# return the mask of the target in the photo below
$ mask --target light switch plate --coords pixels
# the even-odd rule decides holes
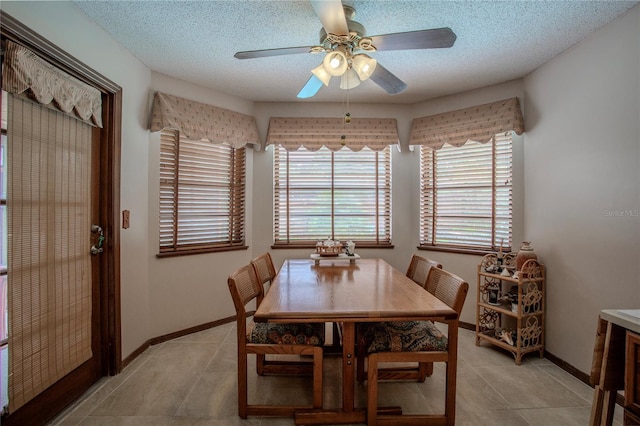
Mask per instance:
[[[122,213],[122,228],[124,229],[128,229],[130,225],[130,211],[128,210],[123,210]]]

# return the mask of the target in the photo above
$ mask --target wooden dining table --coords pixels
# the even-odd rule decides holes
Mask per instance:
[[[422,320],[446,321],[458,318],[456,312],[451,308],[382,259],[358,259],[355,263],[345,259],[335,259],[327,258],[316,264],[312,259],[291,259],[285,261],[255,314],[253,320],[284,323],[317,322],[342,324],[342,407],[328,409],[300,410],[295,413],[295,424],[342,424],[366,422],[366,409],[355,407],[356,324],[364,322]]]

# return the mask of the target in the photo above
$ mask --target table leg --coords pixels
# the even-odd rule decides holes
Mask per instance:
[[[624,371],[625,329],[599,318],[591,377],[591,381],[594,386],[594,394],[589,426],[611,425],[613,421],[613,416],[617,391],[624,388]]]
[[[364,409],[355,409],[355,323],[351,322],[344,322],[342,330],[342,345],[343,343],[342,370],[343,377],[342,384],[342,409],[334,410],[300,410],[295,413],[295,425],[301,425],[324,424],[343,424],[366,423],[366,413]]]
[[[350,412],[354,410],[355,402],[355,346],[355,323],[351,322],[345,322],[343,325],[343,354],[342,361],[343,383],[343,387],[342,391],[343,395],[343,411]]]

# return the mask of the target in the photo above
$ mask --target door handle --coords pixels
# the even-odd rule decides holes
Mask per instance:
[[[91,232],[94,233],[98,234],[98,239],[96,243],[97,244],[92,245],[90,251],[92,255],[96,255],[102,253],[104,249],[103,248],[103,244],[105,240],[103,228],[98,225],[92,225],[91,228]]]

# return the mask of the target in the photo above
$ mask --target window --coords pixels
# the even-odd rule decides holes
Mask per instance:
[[[296,151],[287,151],[279,145],[274,145],[274,235],[275,245],[300,245],[313,244],[320,239],[352,240],[362,246],[391,246],[391,156],[389,145],[383,151],[374,151],[366,147],[356,152],[344,148],[338,151],[332,151],[324,147],[315,152],[301,148]]]
[[[245,247],[244,225],[245,209],[245,148],[236,149],[224,144],[214,144],[206,140],[190,141],[183,137],[176,130],[162,130],[161,135],[160,164],[160,256],[166,255],[196,253],[241,248]]]
[[[512,241],[512,138],[510,133],[495,135],[493,139],[485,144],[470,142],[458,148],[447,145],[436,151],[426,147],[421,147],[420,237],[420,248],[448,247],[453,249],[474,250],[494,250],[502,244],[504,248],[510,249]]]

